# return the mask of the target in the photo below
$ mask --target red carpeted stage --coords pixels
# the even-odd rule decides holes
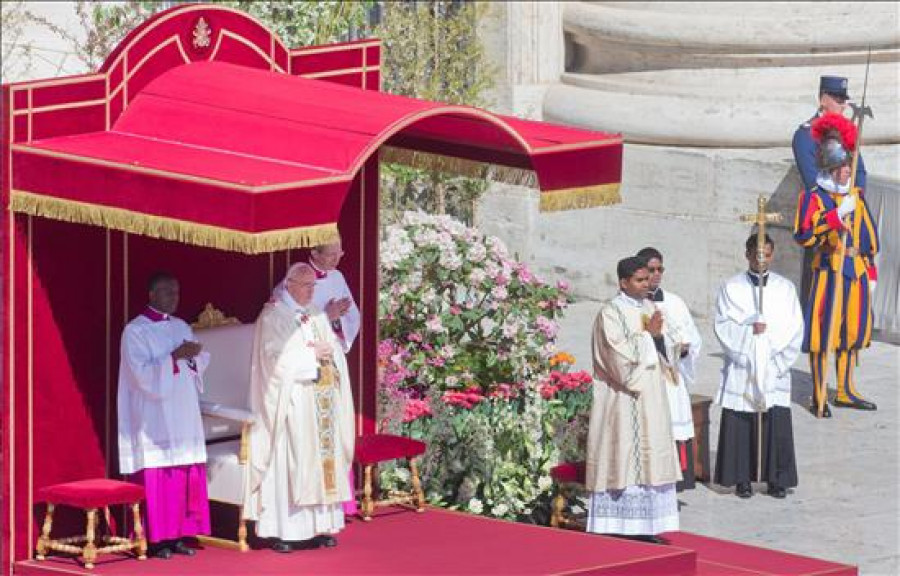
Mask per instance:
[[[101,556],[93,570],[84,569],[73,558],[51,557],[44,561],[28,560],[15,564],[15,574],[47,576],[65,574],[126,575],[148,574],[177,575],[382,574],[444,574],[467,575],[483,574],[630,575],[684,576],[693,575],[856,575],[855,567],[684,533],[669,534],[672,545],[662,546],[557,529],[501,521],[439,509],[430,509],[422,515],[404,510],[386,509],[379,512],[370,524],[354,520],[340,536],[338,548],[296,552],[284,555],[265,549],[244,553],[209,547],[192,558],[176,557],[168,561],[150,559],[142,562],[120,555]]]

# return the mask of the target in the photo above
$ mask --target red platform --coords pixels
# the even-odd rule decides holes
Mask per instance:
[[[14,574],[43,575],[76,574],[115,575],[159,574],[163,575],[334,574],[445,574],[468,575],[484,574],[629,575],[685,576],[694,575],[856,575],[855,567],[683,533],[669,534],[672,545],[661,546],[569,531],[501,521],[438,509],[430,509],[424,514],[385,508],[371,523],[352,522],[340,536],[338,547],[283,555],[264,549],[245,553],[209,547],[192,558],[176,557],[170,561],[150,560],[142,562],[121,556],[100,557],[94,570],[85,570],[71,558],[52,557],[42,563],[34,560],[17,562]]]

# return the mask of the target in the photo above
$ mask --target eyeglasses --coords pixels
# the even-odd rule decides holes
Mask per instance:
[[[655,273],[657,272],[662,273],[666,270],[665,269],[662,265],[658,267],[648,267],[648,271],[651,273]]]

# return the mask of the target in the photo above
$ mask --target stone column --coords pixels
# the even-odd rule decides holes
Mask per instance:
[[[481,36],[486,45],[488,58],[497,71],[492,108],[499,112],[535,119],[541,119],[544,95],[549,87],[558,82],[563,71],[564,51],[562,20],[562,5],[557,2],[516,2],[491,2],[488,16],[482,24]]]

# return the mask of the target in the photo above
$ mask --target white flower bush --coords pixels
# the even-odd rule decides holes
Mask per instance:
[[[380,349],[379,427],[384,431],[408,435],[426,441],[429,448],[422,460],[422,472],[426,493],[431,502],[475,513],[522,520],[550,490],[549,468],[559,460],[559,446],[573,441],[564,439],[589,404],[589,375],[567,372],[575,359],[556,350],[557,319],[569,302],[566,284],[549,285],[511,256],[499,238],[487,237],[449,217],[406,212],[400,222],[387,230],[381,248]],[[397,469],[386,465],[381,480],[384,488],[396,488],[400,481]]]

